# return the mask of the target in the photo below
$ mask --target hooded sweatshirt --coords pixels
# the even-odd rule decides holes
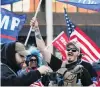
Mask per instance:
[[[15,57],[15,52],[16,54],[15,47],[15,42],[10,43],[6,44],[2,47],[1,56],[1,62],[7,65],[16,73],[20,68],[17,63]]]
[[[15,52],[16,54],[15,47],[15,43],[17,42],[10,42],[12,43],[5,44],[2,46],[1,51],[1,85],[4,86],[28,86],[32,83],[38,80],[41,76],[39,71],[38,70],[32,71],[28,73],[27,74],[20,77],[19,76],[18,77],[16,73],[20,68],[17,63],[15,57]]]

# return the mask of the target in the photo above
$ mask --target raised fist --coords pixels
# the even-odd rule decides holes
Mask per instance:
[[[32,26],[32,28],[35,28],[33,29],[38,28],[38,23],[36,19],[34,19],[34,16],[30,22],[30,26]]]

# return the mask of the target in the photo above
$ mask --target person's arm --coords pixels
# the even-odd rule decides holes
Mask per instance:
[[[41,78],[41,74],[40,74],[39,70],[33,71],[26,74],[27,75],[18,76],[14,73],[12,69],[11,69],[7,66],[3,64],[1,66],[1,85],[4,86],[28,86],[32,83],[36,81],[40,78]]]
[[[1,85],[4,86],[28,86],[34,82],[41,78],[41,74],[46,74],[46,71],[47,73],[50,69],[50,68],[44,65],[38,68],[36,69],[38,70],[31,71],[26,74],[21,75],[23,76],[18,76],[14,74],[14,73],[11,69],[4,65],[2,65],[1,68]]]
[[[22,75],[21,77],[19,76],[18,76],[14,77],[16,76],[12,76],[6,77],[6,76],[1,78],[1,85],[4,86],[28,86],[39,79],[40,79],[41,75],[39,71],[37,69],[36,71],[32,71],[28,73],[26,74],[28,75]]]
[[[38,26],[38,22],[33,20],[35,19],[33,18],[30,23],[31,26],[33,26],[33,29],[35,33],[36,43],[38,48],[41,52],[46,62],[50,63],[51,58],[51,54],[46,48],[45,42],[43,40]]]
[[[38,25],[38,22],[33,20],[35,19],[33,18],[30,23],[30,24],[33,28],[35,33],[36,43],[38,48],[41,52],[45,61],[48,62],[48,63],[52,70],[53,69],[55,71],[59,69],[61,67],[62,63],[62,61],[61,60],[50,53],[49,50],[46,49],[45,43],[42,38]]]
[[[43,55],[43,59],[44,58],[47,63],[48,61],[49,66],[55,71],[59,69],[61,67],[62,61],[58,58],[56,57],[47,50],[44,42],[40,33],[39,28],[36,28],[35,33],[36,41],[38,49],[40,50]]]

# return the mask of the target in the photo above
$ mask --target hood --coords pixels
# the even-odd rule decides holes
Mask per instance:
[[[20,68],[17,63],[15,57],[15,52],[16,54],[15,47],[15,43],[17,42],[13,42],[9,43],[2,45],[1,52],[1,62],[9,66],[13,71],[17,72]]]

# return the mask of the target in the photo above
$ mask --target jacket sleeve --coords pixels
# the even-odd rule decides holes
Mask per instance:
[[[39,79],[41,76],[40,72],[38,70],[34,71],[31,71],[25,75],[23,75],[20,77],[21,76],[17,76],[13,73],[12,75],[11,71],[8,71],[7,67],[5,68],[0,68],[2,69],[6,69],[4,73],[5,74],[2,74],[1,79],[1,85],[4,86],[28,86]],[[1,69],[1,73],[3,72]]]
[[[81,78],[81,82],[83,86],[89,86],[93,84],[92,79],[91,81],[91,77],[88,71],[86,70],[88,69],[83,68],[83,70]]]
[[[51,58],[49,66],[50,66],[53,71],[56,71],[61,68],[62,62],[60,59],[51,54]]]
[[[92,66],[93,65],[89,65],[89,70],[92,78],[95,77],[97,77],[97,74],[95,70]]]
[[[90,74],[91,78],[96,77],[97,77],[97,74],[95,70],[91,64],[86,62],[82,61],[82,65],[87,69]]]

